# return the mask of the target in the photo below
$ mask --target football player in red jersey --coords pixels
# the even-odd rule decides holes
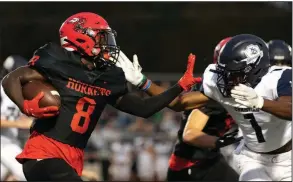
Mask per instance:
[[[33,116],[37,118],[31,130],[31,135],[26,143],[22,152],[15,158],[22,164],[25,176],[28,181],[37,180],[43,181],[66,180],[81,181],[80,177],[83,166],[84,149],[93,130],[106,104],[111,105],[122,111],[142,117],[148,117],[163,108],[184,90],[189,90],[198,80],[192,76],[195,56],[191,54],[188,58],[187,70],[181,79],[172,88],[157,96],[143,99],[128,92],[126,76],[123,71],[134,69],[130,65],[126,65],[124,61],[119,61],[119,67],[116,66],[120,51],[115,41],[115,33],[101,16],[93,13],[83,12],[69,17],[62,25],[60,29],[61,46],[54,43],[49,43],[35,51],[34,55],[28,66],[22,67],[12,72],[5,77],[2,83],[5,92],[9,97],[20,109],[24,113],[29,116]],[[43,96],[42,91],[33,100],[25,100],[22,94],[22,86],[32,80],[39,80],[49,82],[56,88],[60,95],[62,104],[59,110],[54,106],[39,108],[38,102]],[[149,88],[150,84],[144,77],[136,78],[135,86],[143,90]]]
[[[230,144],[238,142],[242,138],[233,138],[237,131],[224,135],[232,126],[234,122],[223,107],[215,103],[210,103],[193,110],[187,107],[182,103],[180,101],[180,97],[177,97],[169,106],[169,108],[176,111],[184,111],[178,133],[178,141],[175,146],[169,161],[169,167],[167,177],[167,181],[185,181],[214,180],[232,180],[230,181],[238,180],[238,176],[234,169],[228,165],[221,154],[219,149]],[[216,63],[219,55],[220,50],[232,37],[227,37],[219,42],[214,51],[213,63]],[[151,87],[145,92],[152,96],[157,95],[165,91],[165,89],[153,83],[152,83]],[[199,90],[200,85],[196,85],[190,93]],[[138,65],[138,61],[135,55],[133,64]],[[129,60],[123,53],[123,60]],[[135,75],[134,71],[131,75]],[[190,99],[190,97],[186,97],[186,99]]]

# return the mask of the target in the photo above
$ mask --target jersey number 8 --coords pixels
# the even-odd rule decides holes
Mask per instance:
[[[76,105],[76,108],[77,112],[73,115],[73,118],[71,122],[71,127],[73,131],[78,133],[83,134],[87,131],[90,121],[90,117],[93,112],[95,108],[96,103],[95,100],[86,97],[82,97],[84,98],[79,99]],[[83,119],[84,121],[81,125],[81,121]]]

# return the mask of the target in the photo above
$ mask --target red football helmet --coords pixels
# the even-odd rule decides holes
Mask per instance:
[[[59,32],[62,46],[69,51],[77,51],[83,56],[89,59],[94,61],[95,63],[99,63],[99,66],[111,65],[115,64],[118,59],[120,49],[116,44],[115,38],[116,32],[110,28],[106,20],[102,17],[96,14],[88,12],[83,12],[70,16],[61,26]]]
[[[220,51],[224,46],[232,37],[228,37],[224,39],[219,42],[215,48],[214,51],[213,63],[216,64],[218,59],[219,53]]]

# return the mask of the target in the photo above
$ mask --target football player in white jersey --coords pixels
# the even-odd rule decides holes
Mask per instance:
[[[19,147],[19,142],[17,138],[18,134],[18,129],[29,129],[32,122],[32,119],[22,114],[18,108],[9,98],[4,92],[1,83],[1,181],[5,181],[9,174],[12,174],[14,178],[20,181],[26,181],[23,173],[22,166],[17,162],[15,158],[22,150],[20,146]],[[17,67],[25,65],[26,61],[22,58],[17,56],[9,56],[4,62],[3,66],[3,70],[1,72],[3,75],[17,68]]]
[[[204,72],[202,93],[198,92],[190,92],[175,99],[172,103],[177,105],[178,110],[184,110],[197,108],[211,100],[219,102],[229,113],[237,123],[244,136],[243,144],[236,149],[235,153],[240,174],[240,181],[291,181],[291,154],[292,144],[291,140],[292,98],[292,90],[291,86],[292,76],[291,68],[287,67],[279,69],[274,69],[270,68],[270,64],[268,48],[265,42],[260,38],[256,36],[247,34],[241,34],[233,37],[220,51],[217,63],[209,65]],[[141,74],[141,68],[136,60],[133,64],[136,69],[129,73],[124,74],[130,74],[129,78],[140,78],[137,75]],[[154,84],[147,87],[150,89]],[[134,80],[127,80],[131,83]]]
[[[291,126],[292,112],[291,108],[292,90],[291,86],[292,76],[292,71],[290,67],[285,67],[276,69],[273,67],[269,68],[270,63],[268,49],[263,40],[255,36],[249,35],[240,35],[232,38],[221,51],[217,65],[210,65],[205,71],[204,75],[203,90],[205,95],[221,103],[236,121],[243,132],[244,142],[235,150],[239,151],[237,158],[241,181],[291,181],[291,150],[292,146],[291,139]]]

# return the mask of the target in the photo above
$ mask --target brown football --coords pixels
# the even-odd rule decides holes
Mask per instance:
[[[40,100],[39,105],[40,108],[50,106],[55,106],[60,107],[61,105],[61,101],[60,96],[56,89],[51,85],[48,83],[36,80],[29,82],[22,87],[22,91],[24,99],[29,100],[33,99],[35,97],[42,91],[44,92],[44,97]]]

